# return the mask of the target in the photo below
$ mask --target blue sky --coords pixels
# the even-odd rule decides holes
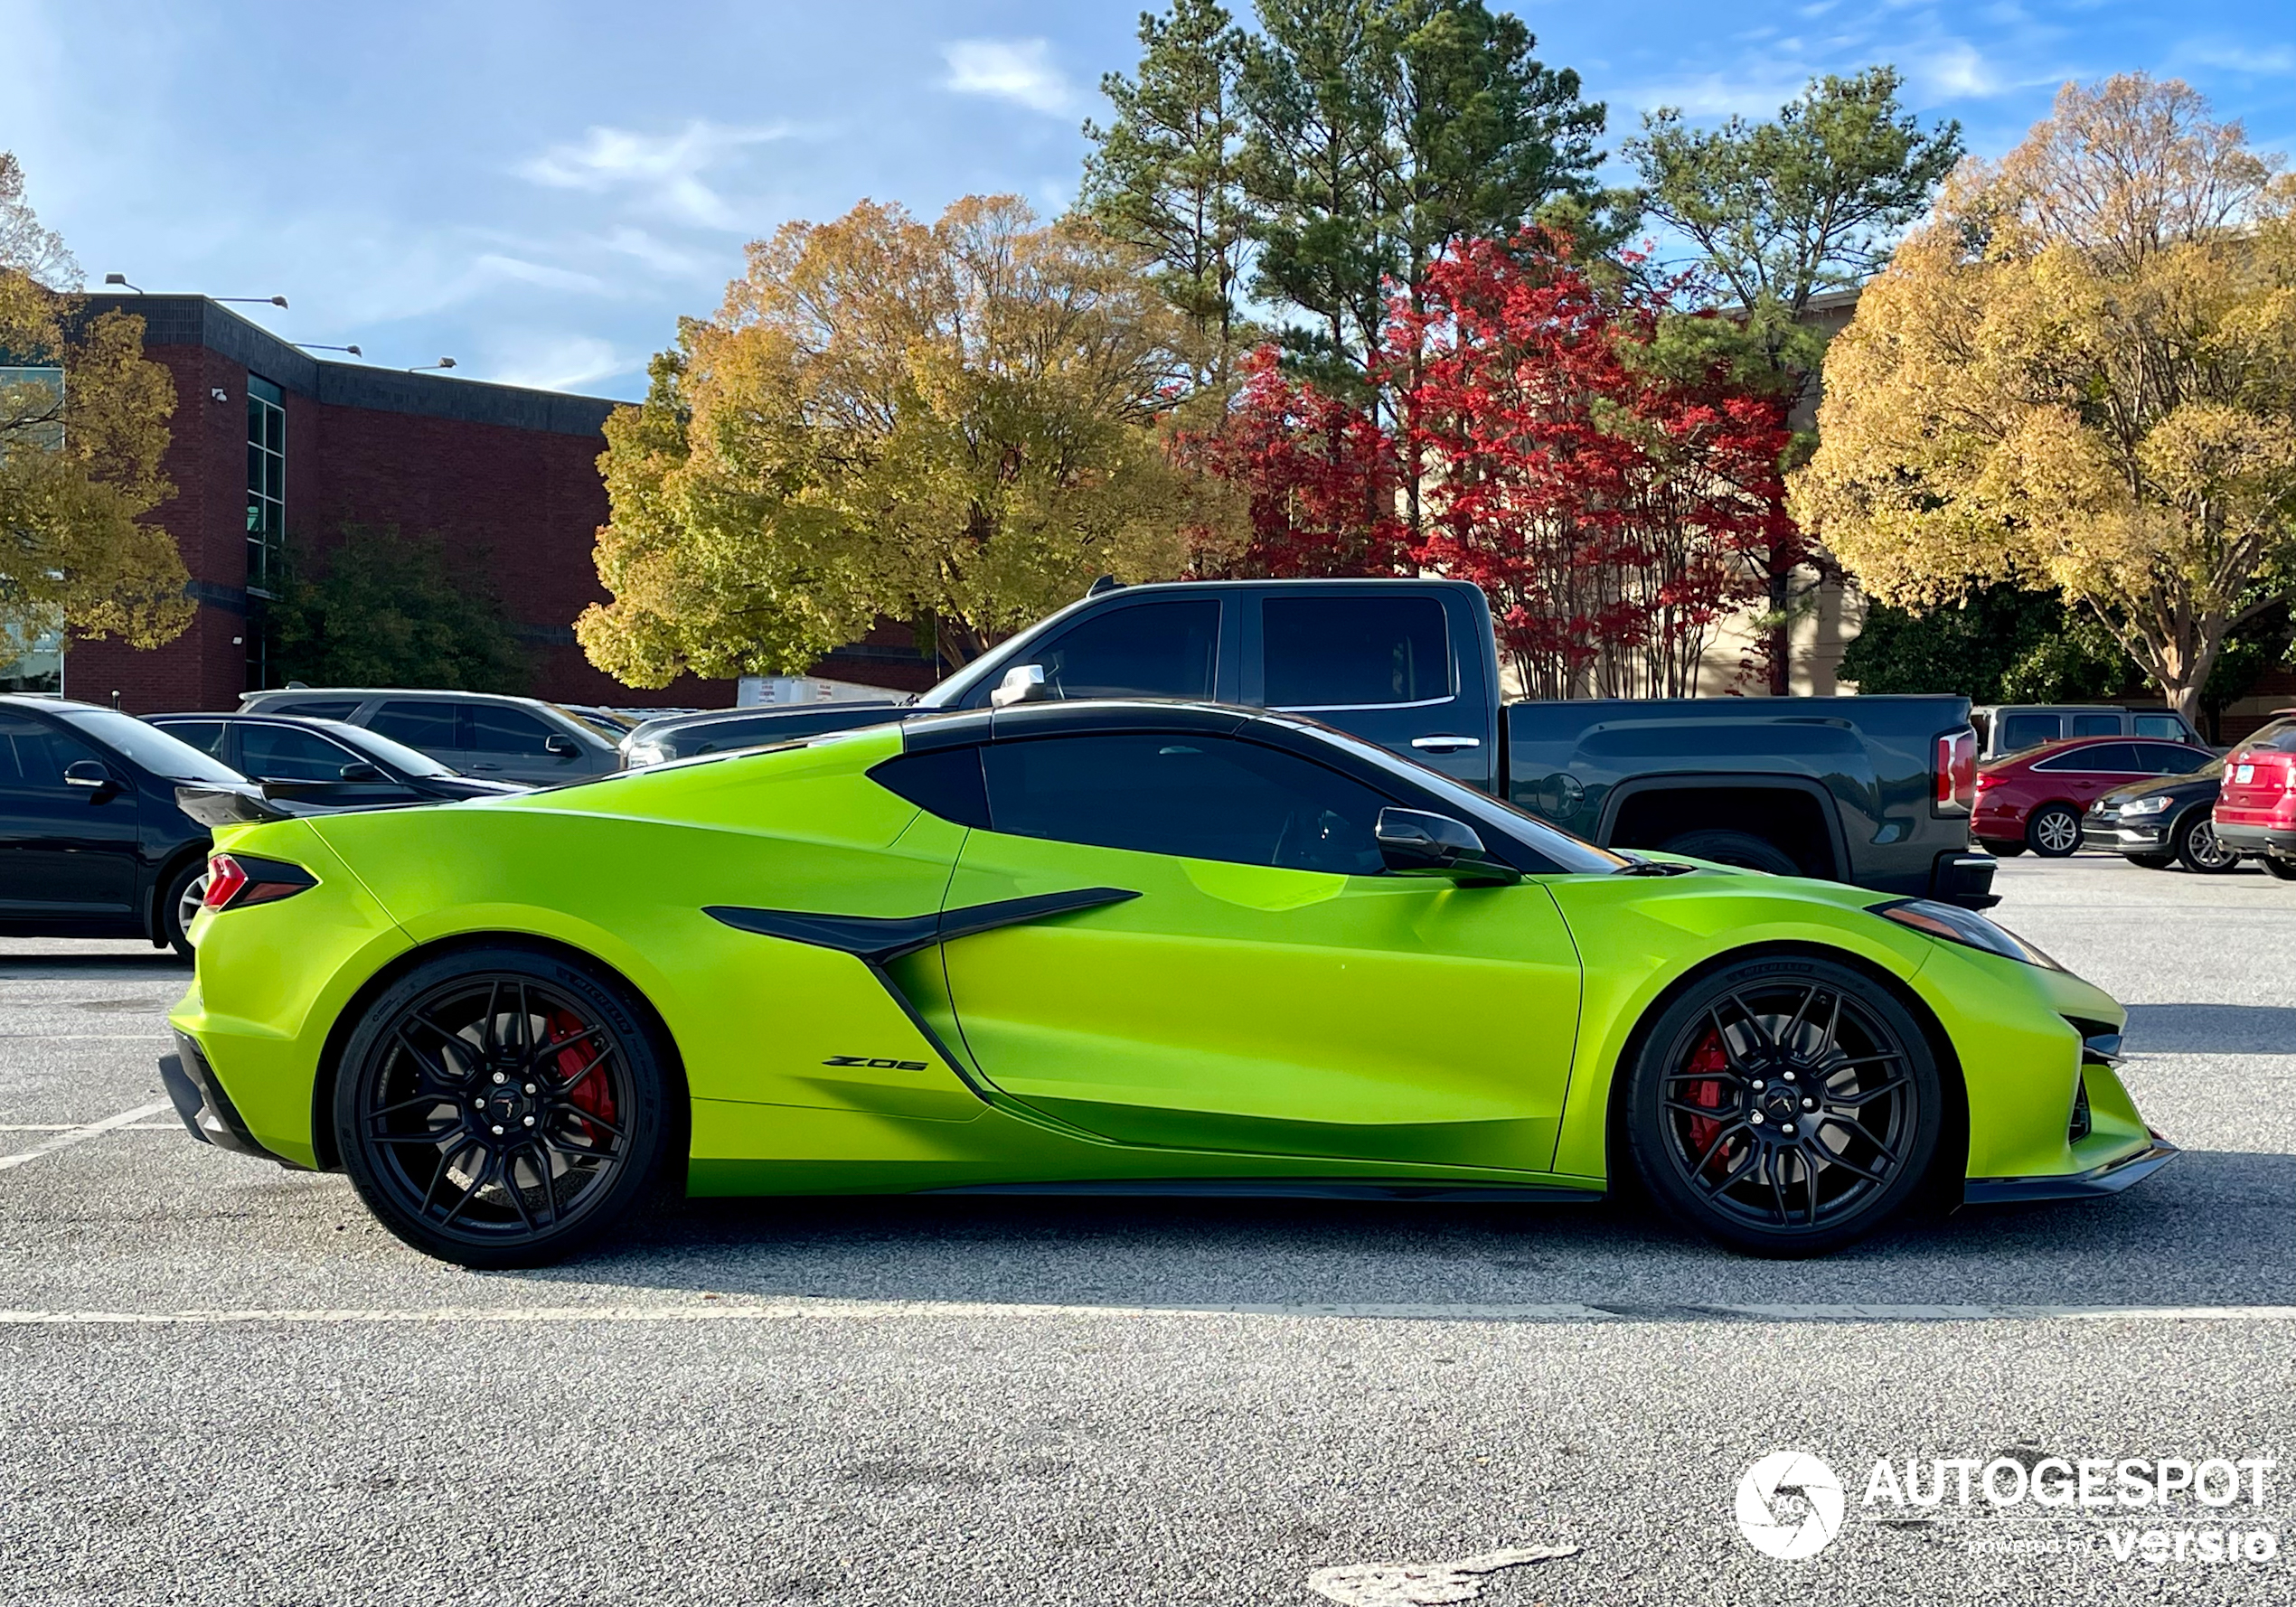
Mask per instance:
[[[246,309],[287,340],[362,344],[368,361],[406,367],[451,353],[462,375],[625,397],[639,394],[646,356],[672,342],[677,315],[713,309],[746,242],[791,218],[828,219],[869,196],[930,213],[965,192],[1014,191],[1055,211],[1071,197],[1100,73],[1133,63],[1138,1],[926,5],[659,0],[616,5],[510,0],[306,5],[190,0],[0,0],[0,146],[18,153],[43,221],[63,231],[93,283],[115,269],[147,289],[289,297],[291,310]],[[1973,148],[1990,155],[2015,142],[2062,81],[2138,68],[2192,80],[2273,150],[2296,145],[2296,1],[1925,5],[1823,0],[1782,6],[1628,3],[1520,5],[1549,63],[1572,66],[1611,110],[1612,146],[1651,106],[1676,103],[1697,117],[1770,113],[1811,73],[1895,61],[1922,112],[1960,117]]]

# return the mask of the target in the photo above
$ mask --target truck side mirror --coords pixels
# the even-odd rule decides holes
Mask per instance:
[[[1016,665],[1007,671],[990,698],[993,708],[999,709],[1045,699],[1045,672],[1040,664]]]
[[[1479,835],[1465,822],[1436,813],[1387,806],[1377,816],[1374,832],[1386,869],[1397,874],[1448,876],[1465,883],[1506,883],[1520,880],[1520,871],[1490,857]]]

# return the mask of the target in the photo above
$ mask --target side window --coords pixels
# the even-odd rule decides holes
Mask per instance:
[[[2140,763],[2135,745],[2128,743],[2103,743],[2062,754],[2034,767],[2053,772],[2081,773],[2145,774],[2150,772]]]
[[[1209,597],[1200,600],[1175,600],[1122,606],[1084,621],[1043,646],[1033,658],[1044,668],[1048,694],[1061,699],[1137,696],[1207,699],[1214,694],[1220,603]]]
[[[2071,716],[2071,735],[2076,737],[2104,736],[2118,735],[2122,731],[2122,716],[2116,713],[2088,713]]]
[[[162,727],[169,735],[219,759],[224,758],[227,727],[221,721],[186,721],[183,722],[170,722]]]
[[[871,779],[908,802],[946,821],[977,829],[991,827],[979,747],[958,747],[905,755],[882,762],[867,772]]]
[[[2138,754],[2144,768],[2153,774],[2170,775],[2188,775],[2210,762],[2214,755],[2192,747],[2160,743],[2137,744]]]
[[[461,747],[457,733],[457,706],[449,702],[409,700],[384,702],[370,724],[378,734],[423,751],[455,750]]]
[[[1266,703],[1278,709],[1357,707],[1421,702],[1452,696],[1452,669],[1443,606],[1428,596],[1327,596],[1267,597],[1262,606]]]
[[[80,742],[37,721],[19,717],[0,716],[0,789],[61,794],[67,792],[61,776],[65,766],[79,760],[99,757],[94,751]]]
[[[357,700],[320,701],[297,701],[279,707],[272,711],[301,718],[348,720],[360,706]]]
[[[2017,713],[2002,717],[1999,751],[2005,753],[2018,751],[2062,736],[2062,717],[2049,714]]]
[[[249,775],[266,780],[336,781],[343,766],[359,761],[358,755],[315,733],[287,727],[249,724],[241,727],[241,769]]]
[[[2173,714],[2140,714],[2134,717],[2134,728],[2137,736],[2178,741],[2186,739],[2188,732],[2181,719]]]
[[[520,710],[487,704],[475,704],[471,707],[473,732],[470,746],[473,751],[528,757],[548,757],[547,738],[556,733],[544,721]]]
[[[1361,784],[1294,755],[1248,743],[1188,734],[1124,734],[1049,738],[993,745],[982,751],[992,826],[1000,832],[1174,856],[1349,874],[1375,874],[1383,867],[1372,828],[1387,799]]]

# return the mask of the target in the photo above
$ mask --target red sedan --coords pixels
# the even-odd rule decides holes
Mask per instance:
[[[2176,742],[2121,738],[2079,738],[2042,744],[1980,766],[1971,824],[1972,836],[1999,856],[2031,850],[2045,857],[2068,857],[2083,844],[2082,817],[2094,799],[2113,787],[2150,777],[2187,775],[2212,762],[2216,756],[2205,747]]]

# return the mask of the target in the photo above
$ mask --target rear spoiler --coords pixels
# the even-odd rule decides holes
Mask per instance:
[[[178,807],[190,818],[211,830],[296,818],[295,814],[264,797],[259,790],[188,785],[176,787],[175,797]]]

